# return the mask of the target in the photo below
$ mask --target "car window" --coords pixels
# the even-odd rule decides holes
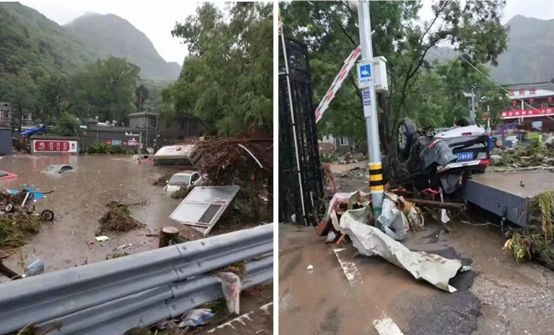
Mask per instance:
[[[59,168],[59,173],[61,173],[72,170],[74,168],[68,165],[64,165]]]
[[[0,177],[4,177],[9,175],[8,174],[4,172],[1,172],[0,170]]]
[[[173,175],[170,179],[168,183],[168,184],[175,185],[184,185],[189,184],[190,178],[190,176],[188,175]]]
[[[194,173],[193,175],[192,173],[191,182],[195,182],[199,177],[199,174],[198,173]]]

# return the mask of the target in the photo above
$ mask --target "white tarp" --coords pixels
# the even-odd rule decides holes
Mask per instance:
[[[438,255],[430,254],[420,251],[410,251],[407,247],[388,236],[377,228],[369,225],[368,220],[370,207],[366,207],[359,209],[346,211],[342,216],[340,222],[341,232],[349,235],[353,242],[355,248],[362,254],[368,256],[378,255],[384,258],[391,263],[410,272],[417,279],[422,279],[445,291],[452,293],[457,289],[448,284],[450,279],[455,276],[462,266],[461,260],[455,260],[447,259]]]

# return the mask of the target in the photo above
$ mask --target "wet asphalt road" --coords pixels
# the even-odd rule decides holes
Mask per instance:
[[[411,249],[435,252],[447,257],[461,256],[466,264],[470,262],[474,271],[459,275],[450,282],[459,290],[452,294],[441,291],[422,281],[417,281],[408,273],[376,257],[356,257],[351,245],[341,246],[344,250],[334,253],[337,246],[326,244],[315,236],[313,229],[281,224],[280,228],[279,321],[281,333],[289,334],[378,334],[372,324],[374,320],[390,317],[405,334],[476,334],[480,335],[501,334],[554,334],[554,315],[548,311],[554,310],[554,272],[534,264],[516,264],[508,253],[502,250],[504,239],[494,227],[460,224],[450,233],[431,233],[440,231],[437,226],[429,225],[424,232],[411,233],[406,244]],[[357,269],[350,283],[339,263],[338,256],[343,263],[352,262]],[[308,265],[315,267],[311,272],[306,269]]]

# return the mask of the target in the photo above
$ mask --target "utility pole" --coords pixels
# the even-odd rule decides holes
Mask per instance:
[[[376,218],[380,215],[382,206],[384,190],[384,184],[382,172],[382,165],[380,147],[380,141],[378,127],[378,121],[375,90],[374,83],[372,76],[373,56],[372,44],[369,0],[358,0],[358,22],[362,59],[358,67],[358,74],[360,81],[369,73],[368,81],[366,85],[360,85],[360,89],[363,101],[363,108],[366,125],[366,134],[367,140],[369,181],[373,212]]]
[[[476,86],[472,85],[471,96],[471,103],[470,118],[471,120],[475,120],[476,115],[475,110],[475,87]]]

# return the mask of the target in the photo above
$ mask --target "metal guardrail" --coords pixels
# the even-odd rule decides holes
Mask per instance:
[[[249,287],[272,279],[273,224],[266,224],[257,227],[109,260],[43,274],[0,285],[0,334],[14,332],[33,322],[40,328],[56,323],[60,325],[59,329],[49,334],[121,334],[133,327],[149,325],[164,319],[177,316],[200,304],[222,297],[221,284],[208,272],[241,261],[246,261],[246,275],[241,287]]]

